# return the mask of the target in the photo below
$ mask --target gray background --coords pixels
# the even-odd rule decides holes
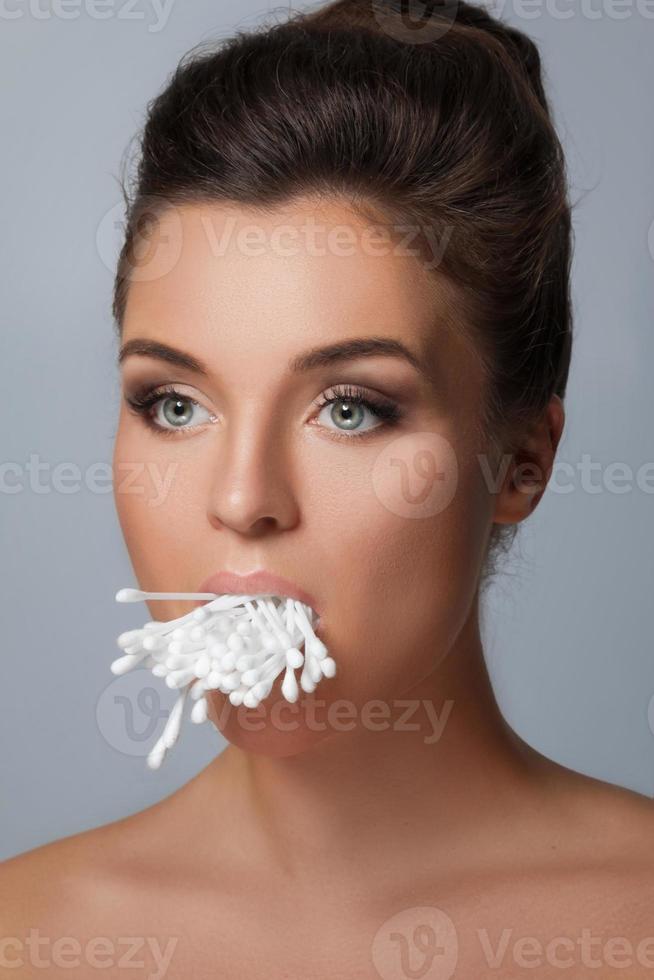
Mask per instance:
[[[162,9],[145,0],[111,0],[99,9],[88,0],[68,0],[61,6],[37,0],[7,0],[0,18],[2,184],[4,188],[2,377],[4,409],[0,462],[15,464],[2,470],[0,594],[2,626],[0,859],[124,816],[166,797],[208,763],[226,744],[212,726],[185,723],[179,743],[157,774],[145,768],[145,755],[164,722],[148,705],[134,703],[136,673],[117,681],[109,671],[118,633],[143,623],[144,604],[116,604],[115,591],[135,583],[116,516],[108,477],[120,394],[110,311],[112,268],[120,230],[118,174],[122,155],[143,120],[145,107],[190,46],[283,14],[287,8],[260,0],[174,0]],[[515,2],[490,7],[539,42],[557,125],[567,152],[576,239],[573,284],[576,336],[567,402],[567,426],[558,456],[559,482],[571,492],[548,490],[534,515],[522,528],[512,560],[488,599],[484,635],[488,661],[500,704],[509,722],[539,751],[577,770],[654,796],[654,664],[651,623],[654,558],[654,468],[638,487],[638,469],[653,459],[653,357],[654,137],[650,99],[654,86],[654,2],[587,0],[585,12],[563,0],[521,5]],[[130,731],[116,697],[129,699],[135,712]],[[590,487],[578,469],[585,455],[596,466]],[[154,708],[166,710],[176,696],[165,688]],[[79,468],[58,473],[60,463]]]

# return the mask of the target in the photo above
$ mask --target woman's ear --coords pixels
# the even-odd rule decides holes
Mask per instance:
[[[499,524],[514,524],[529,516],[537,505],[545,490],[551,474],[555,456],[565,423],[565,412],[562,400],[558,395],[553,395],[541,418],[527,428],[518,447],[514,452],[507,469],[505,478],[497,497],[493,521]]]

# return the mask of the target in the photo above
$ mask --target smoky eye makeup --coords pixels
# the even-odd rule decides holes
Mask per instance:
[[[313,417],[314,424],[318,424],[325,408],[330,408],[328,416],[335,425],[335,429],[329,431],[335,438],[358,439],[374,436],[398,425],[404,416],[404,412],[401,406],[391,399],[377,394],[373,394],[368,390],[355,385],[345,384],[332,386],[320,395],[316,407],[318,415]],[[377,423],[369,428],[362,428],[359,424],[367,412]],[[340,430],[339,421],[344,422],[344,429]]]
[[[324,429],[335,438],[369,438],[398,425],[405,416],[406,410],[396,400],[366,386],[350,383],[342,383],[325,387],[311,405],[309,423]],[[145,380],[137,383],[126,384],[123,395],[127,408],[153,432],[167,436],[178,436],[217,421],[217,417],[204,406],[201,401],[183,390],[174,383],[155,383]]]
[[[196,429],[199,423],[213,423],[219,420],[204,404],[202,400],[183,390],[186,384],[173,382],[155,382],[146,380],[134,383],[125,382],[123,390],[123,399],[129,411],[136,416],[151,430],[157,434],[177,436],[189,429]],[[188,425],[189,420],[195,424]]]

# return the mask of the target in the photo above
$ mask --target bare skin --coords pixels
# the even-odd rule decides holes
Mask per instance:
[[[486,671],[479,628],[478,577],[492,523],[515,523],[529,516],[545,490],[565,420],[558,398],[528,432],[498,491],[490,493],[477,462],[483,366],[445,314],[457,306],[443,282],[438,291],[415,257],[387,252],[288,254],[270,244],[258,258],[234,247],[216,257],[198,217],[209,217],[219,235],[229,219],[270,232],[280,223],[296,228],[312,213],[328,226],[363,227],[344,203],[304,201],[267,217],[216,205],[188,207],[161,221],[168,245],[181,246],[173,266],[159,253],[162,270],[131,283],[122,339],[152,338],[192,353],[209,367],[209,377],[143,356],[126,357],[122,370],[127,393],[139,382],[170,383],[203,407],[193,431],[162,436],[122,406],[113,465],[136,459],[176,471],[163,501],[147,506],[157,490],[144,479],[144,494],[116,492],[117,509],[137,579],[148,590],[193,591],[212,570],[267,568],[293,578],[321,601],[325,641],[339,669],[279,724],[271,709],[282,702],[278,684],[256,712],[233,708],[220,692],[211,701],[211,718],[231,744],[214,761],[175,793],[138,814],[34,849],[2,864],[2,936],[24,938],[32,927],[48,937],[114,938],[105,977],[126,976],[117,961],[130,948],[119,937],[143,937],[131,956],[145,965],[134,976],[255,978],[504,977],[649,977],[654,975],[654,803],[647,797],[571,771],[526,745],[501,718]],[[291,377],[287,361],[307,349],[356,337],[396,337],[417,353],[428,348],[438,369],[432,387],[413,366],[397,357],[356,358]],[[317,396],[347,382],[398,399],[405,410],[399,426],[383,428],[366,409],[371,435],[334,435],[339,416],[315,405]],[[413,511],[395,487],[401,467],[379,468],[385,453],[406,462],[405,475],[417,473],[416,454],[430,448],[443,475],[440,506]],[[188,610],[182,601],[150,604],[152,618],[171,618]],[[44,975],[16,946],[5,951],[8,961],[22,953],[23,963],[11,976]],[[96,975],[85,959],[78,969],[52,964],[48,975]],[[538,477],[522,479],[516,466],[529,460]]]

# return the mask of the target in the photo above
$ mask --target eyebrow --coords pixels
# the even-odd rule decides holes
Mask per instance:
[[[326,346],[313,348],[291,359],[288,366],[291,373],[301,373],[360,357],[388,356],[402,358],[412,365],[429,383],[433,385],[433,376],[426,364],[418,356],[399,340],[385,337],[367,337],[350,339]],[[137,355],[155,358],[192,371],[204,377],[209,377],[211,372],[205,364],[193,355],[159,341],[141,338],[132,338],[121,347],[118,356],[119,367],[130,356]]]

